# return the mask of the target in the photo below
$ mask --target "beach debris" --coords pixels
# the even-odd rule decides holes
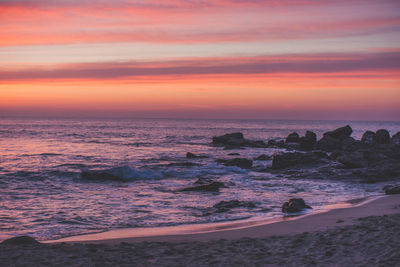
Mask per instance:
[[[217,159],[216,161],[217,163],[221,163],[225,166],[236,166],[243,169],[249,169],[252,167],[253,163],[253,161],[249,159],[243,158],[236,158],[232,159]]]
[[[196,191],[213,192],[219,192],[220,187],[224,187],[224,183],[215,181],[212,182],[207,184],[202,184],[194,186],[184,188],[177,190],[180,192]]]
[[[383,186],[383,190],[384,190],[386,195],[400,194],[400,185],[388,185],[384,187]]]
[[[240,154],[238,153],[230,153],[227,155],[232,156],[240,156]]]
[[[222,146],[223,146],[227,149],[232,149],[244,147],[255,147],[264,148],[268,146],[262,141],[260,140],[249,140],[244,138],[243,133],[239,132],[234,132],[236,133],[231,133],[220,136],[213,136],[212,141],[213,145]]]
[[[299,165],[313,165],[327,162],[328,156],[325,152],[313,151],[311,152],[302,153],[298,152],[282,153],[274,155],[272,163],[272,169],[282,169],[291,167]]]
[[[312,207],[306,204],[304,200],[301,198],[292,198],[287,202],[285,202],[282,206],[282,212],[285,213],[294,213],[299,212],[304,209],[312,209]]]
[[[206,158],[208,158],[208,156],[204,155],[197,155],[193,153],[189,152],[187,152],[186,157],[186,158],[191,159]]]
[[[19,236],[11,238],[10,238],[3,241],[1,244],[8,245],[23,245],[21,246],[28,245],[39,245],[40,243],[32,237],[28,236]]]

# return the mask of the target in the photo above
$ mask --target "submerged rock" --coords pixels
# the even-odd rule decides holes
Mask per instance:
[[[215,181],[208,184],[203,184],[195,186],[189,187],[184,188],[177,191],[183,192],[192,191],[196,191],[213,192],[219,192],[220,187],[224,187],[224,184],[221,182],[217,182]]]
[[[304,200],[301,198],[293,198],[286,202],[282,205],[282,212],[287,213],[294,213],[299,212],[304,209],[312,209],[312,207],[306,204]]]
[[[208,158],[208,156],[202,155],[197,155],[193,153],[189,152],[187,152],[186,157],[186,158],[191,159],[206,158]]]
[[[253,161],[249,159],[243,158],[235,158],[233,159],[227,159],[229,160],[221,159],[217,159],[216,161],[217,163],[221,163],[225,166],[236,166],[245,169],[249,169],[252,167],[253,163]]]
[[[399,194],[400,194],[400,185],[388,185],[383,188],[383,191],[384,189],[386,195]]]
[[[39,245],[40,243],[36,240],[33,238],[29,236],[19,236],[11,238],[10,238],[3,241],[1,244],[8,245]]]
[[[251,208],[255,208],[256,206],[253,202],[249,201],[229,200],[231,201],[221,201],[214,205],[213,208],[214,208],[218,211],[216,212],[224,212],[234,208],[243,207]]]
[[[298,165],[313,165],[327,162],[328,156],[327,154],[323,152],[319,152],[315,151],[316,152],[299,153],[301,152],[285,153],[274,155],[272,163],[272,169],[282,169],[292,167]]]
[[[391,141],[389,132],[385,129],[378,129],[380,130],[376,131],[374,138],[374,143],[379,144],[387,144]]]

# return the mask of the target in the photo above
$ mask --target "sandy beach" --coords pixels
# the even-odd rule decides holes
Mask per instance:
[[[262,266],[306,266],[310,265],[325,266],[396,266],[400,260],[399,240],[400,236],[400,195],[380,197],[352,207],[336,209],[291,220],[252,226],[218,230],[200,233],[144,236],[139,237],[129,236],[120,236],[118,232],[111,232],[99,234],[73,237],[53,243],[30,245],[0,245],[0,265],[5,266],[124,266],[216,266],[239,265]]]

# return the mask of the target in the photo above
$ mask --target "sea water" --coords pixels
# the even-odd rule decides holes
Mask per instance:
[[[353,127],[353,138],[360,139],[365,130],[387,129],[392,135],[400,130],[400,122],[313,121],[251,120],[196,120],[174,119],[64,119],[0,118],[0,239],[18,235],[31,235],[40,240],[46,240],[81,234],[92,233],[121,228],[139,228],[239,220],[251,218],[269,218],[282,216],[280,209],[283,202],[292,197],[300,197],[317,210],[328,204],[381,193],[382,184],[363,184],[346,181],[338,181],[303,179],[292,180],[287,177],[266,172],[259,172],[218,164],[214,160],[238,157],[253,159],[262,154],[271,155],[285,149],[267,148],[253,148],[226,150],[211,145],[212,137],[234,132],[241,132],[249,139],[266,141],[272,138],[283,138],[293,131],[303,135],[308,130],[314,131],[320,139],[322,133],[349,124]],[[115,167],[127,181],[88,181],[81,178],[81,170],[107,170]],[[192,185],[199,178],[209,178],[223,182],[226,186],[218,192],[180,192],[179,189]],[[255,205],[236,208],[217,213],[211,208],[219,202],[230,200],[246,201]],[[186,159],[187,152],[209,156],[203,159]],[[272,161],[253,161],[256,168],[269,167]],[[239,153],[241,156],[230,156],[229,153]]]

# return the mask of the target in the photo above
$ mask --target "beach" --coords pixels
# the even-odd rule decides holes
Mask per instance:
[[[230,265],[271,266],[396,266],[400,260],[399,240],[400,236],[400,195],[378,197],[352,207],[335,209],[305,216],[296,219],[234,229],[225,229],[202,233],[171,235],[161,235],[142,237],[119,237],[100,240],[81,239],[77,242],[78,237],[72,238],[70,242],[57,242],[45,244],[0,245],[0,262],[2,266],[115,266],[226,266]]]

